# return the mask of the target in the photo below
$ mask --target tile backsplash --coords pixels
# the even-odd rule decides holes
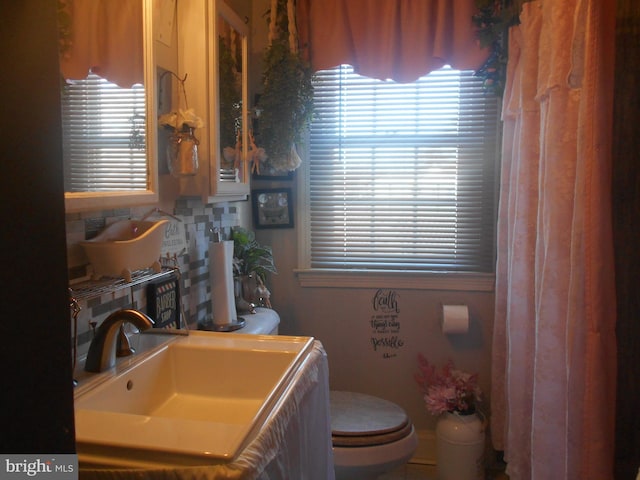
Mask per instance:
[[[182,197],[176,201],[174,210],[170,213],[184,222],[186,234],[187,246],[186,251],[175,258],[162,260],[166,265],[179,267],[181,304],[184,317],[191,328],[209,320],[211,314],[211,291],[209,279],[208,244],[213,240],[213,229],[218,228],[224,238],[228,238],[231,228],[240,224],[237,207],[230,203],[210,204],[203,204],[200,198]],[[86,352],[93,335],[93,328],[98,325],[111,313],[122,308],[133,308],[146,311],[146,283],[140,283],[93,296],[87,299],[79,298],[79,305],[81,309],[76,322],[72,321],[72,330],[71,335],[77,344],[77,356],[82,357]],[[88,261],[79,242],[93,237],[108,225],[118,220],[141,218],[150,211],[150,207],[136,207],[136,208],[69,214],[66,218],[66,226],[68,269],[72,289],[76,282],[86,279]]]

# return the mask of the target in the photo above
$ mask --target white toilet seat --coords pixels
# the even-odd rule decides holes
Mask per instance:
[[[394,403],[376,397],[352,392],[330,391],[332,438],[336,479],[355,479],[375,478],[379,475],[407,462],[413,454],[417,446],[417,437],[410,421],[403,409]]]
[[[412,457],[416,449],[418,441],[413,426],[411,426],[409,434],[403,438],[390,444],[356,447],[333,447],[334,463],[337,468],[349,468],[353,467],[370,468],[378,468],[384,465],[392,465],[391,468],[404,464]]]
[[[383,445],[401,440],[410,435],[413,427],[408,421],[405,425],[395,431],[383,434],[369,434],[357,436],[343,436],[332,434],[332,442],[334,447],[363,447]]]
[[[340,391],[330,391],[332,439],[334,446],[365,446],[380,445],[399,440],[410,434],[411,425],[407,416],[403,409],[393,403],[383,399],[359,393]]]

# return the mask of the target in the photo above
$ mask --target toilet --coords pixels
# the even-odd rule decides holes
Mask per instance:
[[[372,480],[406,463],[415,452],[418,442],[414,427],[404,410],[394,403],[380,398],[360,393],[341,391],[330,391],[330,405],[334,466],[336,480]],[[278,335],[280,317],[275,310],[258,307],[255,314],[245,315],[246,325],[233,333]]]
[[[406,463],[416,450],[418,441],[413,425],[403,409],[392,402],[376,397],[360,393],[341,391],[330,391],[331,426],[336,480],[357,480],[374,479]]]

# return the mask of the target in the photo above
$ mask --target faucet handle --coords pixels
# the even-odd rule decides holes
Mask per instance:
[[[117,342],[116,357],[124,357],[129,356],[135,353],[135,349],[131,345],[128,337],[125,330],[125,325],[124,323],[120,325]]]

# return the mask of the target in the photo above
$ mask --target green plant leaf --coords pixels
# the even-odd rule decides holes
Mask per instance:
[[[265,149],[268,158],[266,163],[278,171],[286,171],[291,169],[289,159],[292,146],[301,142],[304,130],[308,127],[313,115],[313,97],[312,70],[299,53],[292,53],[289,46],[287,29],[288,25],[286,2],[279,1],[278,10],[277,35],[270,46],[265,50],[263,58],[263,91],[260,96],[257,107],[260,112],[259,127],[256,132],[256,144]]]
[[[233,227],[231,237],[234,242],[234,267],[238,275],[245,275],[256,274],[264,281],[267,273],[272,273],[277,274],[277,270],[274,262],[272,248],[269,246],[260,245],[255,239],[255,233],[242,227]]]

